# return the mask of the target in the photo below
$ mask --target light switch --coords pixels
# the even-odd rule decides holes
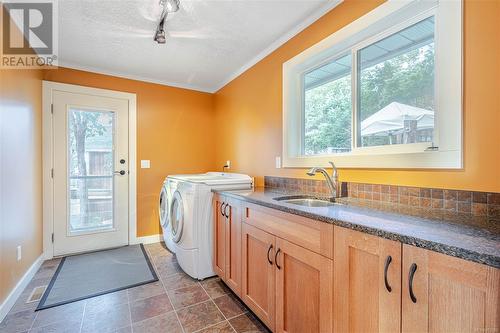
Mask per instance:
[[[141,167],[142,169],[146,169],[150,168],[150,160],[141,160]]]

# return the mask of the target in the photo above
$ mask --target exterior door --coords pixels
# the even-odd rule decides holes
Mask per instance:
[[[498,332],[500,325],[500,320],[498,316],[500,305],[500,270],[495,268],[408,245],[403,246],[402,332]]]
[[[128,191],[128,100],[59,91],[53,91],[53,107],[53,180],[54,194],[53,247],[55,256],[89,251],[120,246],[128,244]]]
[[[401,305],[401,243],[339,227],[335,227],[334,234],[334,332],[400,332]]]
[[[275,281],[274,250],[276,247],[274,236],[266,232],[245,223],[242,223],[242,299],[257,316],[272,330],[274,330],[275,324]]]
[[[274,262],[277,269],[276,298],[276,332],[295,332],[299,333],[332,332],[333,326],[333,261],[323,256],[282,239],[276,237],[276,245],[278,253]]]

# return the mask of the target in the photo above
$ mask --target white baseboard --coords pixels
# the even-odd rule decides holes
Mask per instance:
[[[41,254],[35,261],[19,281],[14,288],[10,293],[5,300],[0,306],[0,324],[7,314],[16,302],[19,297],[29,283],[32,279],[42,264],[45,259],[45,254]]]
[[[155,243],[159,242],[163,240],[162,234],[157,234],[155,235],[146,236],[140,237],[136,237],[135,240],[131,241],[131,245],[134,244],[141,244],[139,243],[148,244]]]

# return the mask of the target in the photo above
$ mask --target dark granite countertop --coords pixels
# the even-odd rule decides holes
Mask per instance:
[[[299,193],[278,192],[262,188],[255,188],[254,190],[240,191],[215,191],[231,197],[285,212],[344,227],[423,248],[460,258],[488,265],[500,269],[500,227],[498,221],[490,221],[484,217],[476,217],[464,214],[438,212],[394,204],[383,204],[367,200],[347,198],[337,199],[338,205],[327,207],[304,207],[274,200],[274,198],[286,195],[295,195]]]

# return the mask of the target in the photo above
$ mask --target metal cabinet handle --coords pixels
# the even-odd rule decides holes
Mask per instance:
[[[392,291],[392,287],[389,285],[387,275],[388,270],[389,266],[392,261],[392,257],[390,256],[391,255],[387,256],[385,263],[384,272],[384,278],[385,286],[388,292],[390,292]]]
[[[417,269],[417,264],[415,263],[413,263],[410,268],[409,275],[409,295],[413,303],[416,303],[417,301],[413,291],[413,283],[414,275]]]
[[[279,247],[275,255],[275,263],[276,267],[280,270],[281,268],[282,267],[278,265],[278,261],[277,259],[278,255],[281,251],[281,250]]]
[[[224,214],[228,219],[230,216],[230,210],[228,214],[227,209],[228,208],[230,208],[230,205],[228,204],[227,203],[224,209]]]
[[[267,252],[267,259],[270,265],[274,264],[273,263],[269,256],[271,249],[273,249],[273,245],[271,243],[270,245]]]
[[[224,205],[225,205],[227,204],[223,202],[221,205],[220,212],[221,210],[221,214],[223,217],[227,217],[225,214],[225,209]]]

